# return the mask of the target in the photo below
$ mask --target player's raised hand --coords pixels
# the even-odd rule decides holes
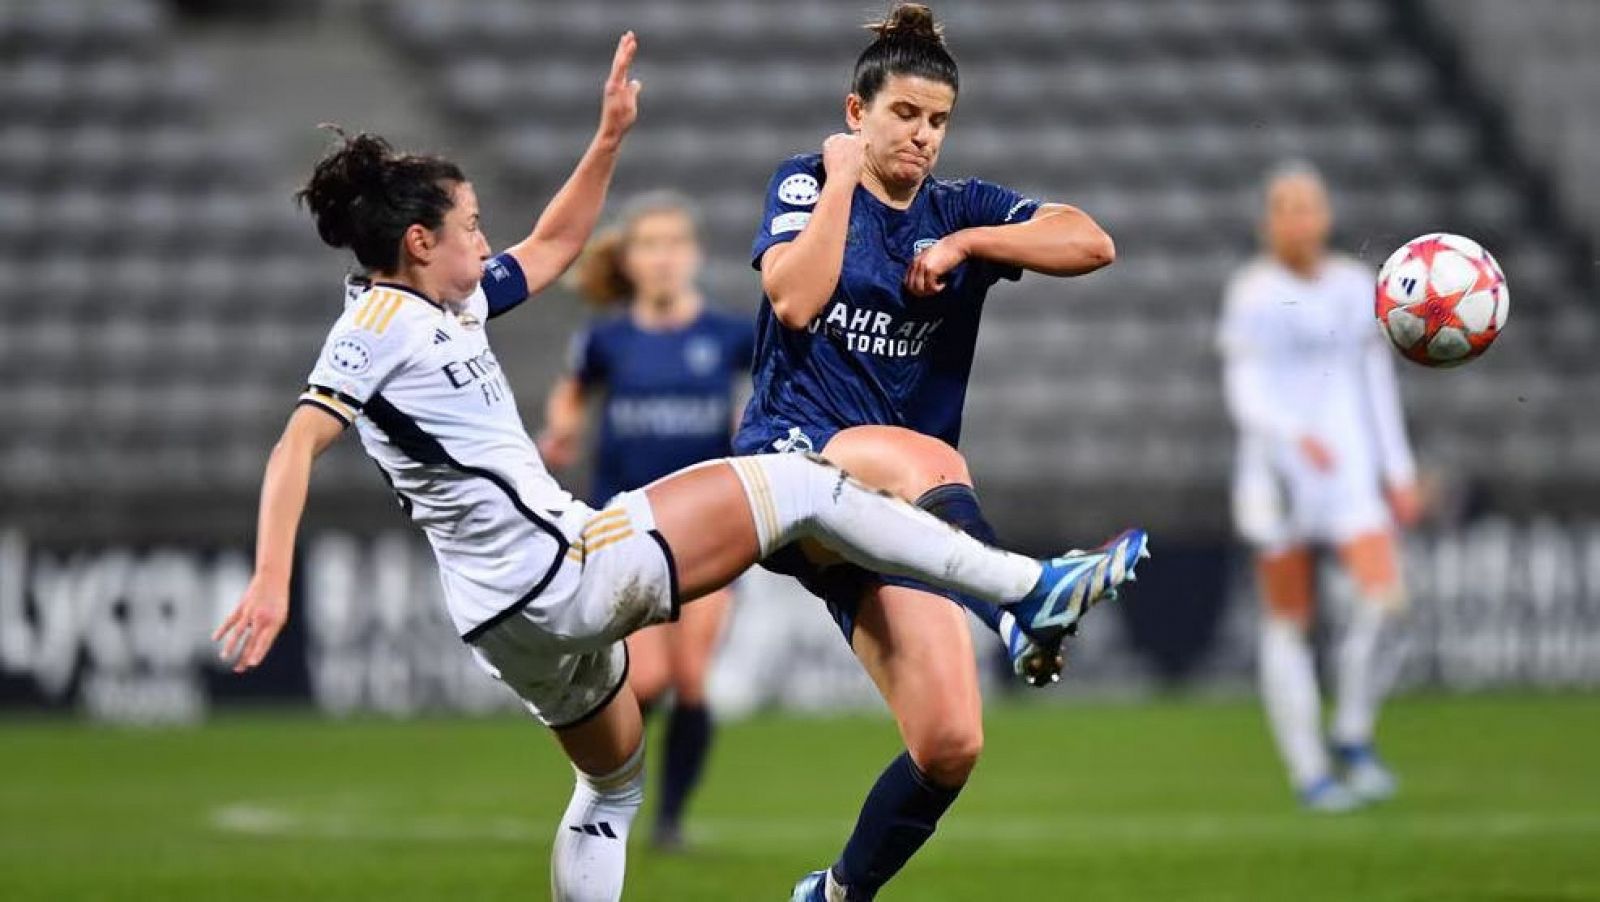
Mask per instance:
[[[854,134],[836,133],[827,138],[824,143],[822,156],[826,174],[830,180],[840,180],[852,186],[859,180],[865,158],[866,140]]]
[[[630,30],[622,35],[617,45],[611,68],[604,86],[600,133],[607,140],[620,141],[636,121],[638,109],[638,96],[643,84],[638,79],[630,79],[630,70],[638,45],[637,36]]]
[[[220,655],[223,661],[233,661],[233,671],[238,674],[253,669],[262,662],[288,618],[288,593],[286,587],[270,587],[258,579],[253,579],[239,603],[212,635],[212,641],[224,643]]]
[[[932,296],[944,290],[948,273],[967,259],[969,253],[957,236],[959,232],[944,237],[916,255],[908,268],[904,281],[905,287],[914,295],[921,297]]]

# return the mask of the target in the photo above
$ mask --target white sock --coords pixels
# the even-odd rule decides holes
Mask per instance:
[[[1014,602],[1024,597],[1039,581],[1041,565],[1031,558],[987,546],[930,514],[893,496],[871,489],[819,457],[792,453],[729,458],[744,487],[755,518],[762,557],[797,539],[812,538],[867,570],[921,579],[996,603]]]
[[[1261,629],[1259,663],[1261,690],[1268,719],[1279,750],[1296,788],[1302,788],[1328,775],[1329,764],[1321,732],[1321,705],[1311,647],[1304,630],[1297,622],[1269,614],[1264,615]]]
[[[551,859],[551,885],[553,902],[617,902],[621,897],[626,867],[626,847],[631,824],[643,801],[644,787],[644,748],[643,743],[622,767],[610,774],[597,777],[578,772],[573,796],[558,828]]]
[[[1355,601],[1338,654],[1338,694],[1333,735],[1335,741],[1342,744],[1363,745],[1372,741],[1379,706],[1385,687],[1386,679],[1379,669],[1380,639],[1389,615],[1389,608],[1370,600],[1358,597]]]

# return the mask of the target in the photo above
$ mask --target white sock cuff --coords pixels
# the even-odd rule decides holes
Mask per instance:
[[[598,795],[602,796],[619,794],[631,791],[637,786],[642,786],[645,769],[645,744],[641,741],[639,746],[623,765],[608,774],[600,775],[591,775],[574,766],[577,779]]]

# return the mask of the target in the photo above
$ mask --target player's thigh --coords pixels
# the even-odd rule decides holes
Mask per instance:
[[[595,776],[612,774],[624,765],[638,749],[642,740],[643,727],[639,704],[631,689],[625,686],[594,714],[577,724],[554,729],[554,734],[570,761],[583,773]]]
[[[965,460],[957,450],[941,440],[900,427],[886,426],[857,426],[840,431],[824,446],[823,456],[867,485],[913,501],[932,488],[953,483],[970,485],[972,480]]]
[[[681,597],[688,602],[725,586],[759,559],[759,547],[754,516],[742,484],[731,465],[722,460],[686,469],[650,484],[644,491],[649,499],[656,527],[673,554]]]
[[[704,700],[706,679],[732,600],[732,591],[725,588],[708,595],[682,610],[678,623],[672,625],[666,646],[670,664],[670,679],[678,700],[687,703],[698,703]]]
[[[1386,529],[1374,529],[1357,535],[1339,545],[1338,552],[1342,564],[1364,597],[1378,599],[1390,599],[1398,595],[1401,585],[1397,540],[1393,532]]]
[[[1270,614],[1304,624],[1310,624],[1314,603],[1314,558],[1310,548],[1304,544],[1258,550],[1256,558],[1257,581],[1264,606]]]
[[[877,586],[864,597],[856,614],[851,646],[891,709],[908,748],[919,767],[944,784],[961,783],[983,747],[982,702],[970,633],[963,610],[945,598],[909,588]]]
[[[643,703],[652,702],[663,694],[668,687],[671,670],[670,648],[675,624],[661,624],[638,631],[626,638],[629,655],[629,684],[635,696]],[[694,607],[689,606],[682,609],[685,613]]]

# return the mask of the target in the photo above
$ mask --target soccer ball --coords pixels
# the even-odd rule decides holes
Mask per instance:
[[[1505,276],[1492,255],[1473,240],[1449,233],[1432,233],[1411,240],[1390,256],[1380,271],[1376,291],[1376,315],[1388,339],[1407,359],[1431,367],[1458,366],[1481,355],[1497,337],[1509,316],[1509,294]]]

